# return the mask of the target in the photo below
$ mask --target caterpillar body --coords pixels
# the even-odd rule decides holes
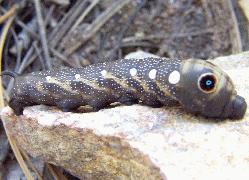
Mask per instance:
[[[226,73],[210,62],[192,59],[183,61],[175,59],[159,58],[146,58],[144,59],[124,59],[112,62],[108,62],[91,65],[81,68],[71,68],[60,70],[54,70],[35,72],[20,76],[16,76],[14,86],[11,92],[10,97],[9,105],[14,111],[18,115],[22,114],[24,107],[33,105],[42,104],[56,106],[63,111],[71,111],[76,109],[81,106],[89,105],[98,110],[107,106],[114,102],[119,102],[125,104],[130,104],[139,103],[154,107],[169,106],[176,103],[180,103],[187,112],[213,118],[224,118],[239,119],[243,117],[246,111],[247,105],[244,99],[236,93],[233,83]]]

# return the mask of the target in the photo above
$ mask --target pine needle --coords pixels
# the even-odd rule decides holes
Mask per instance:
[[[15,5],[11,7],[4,15],[0,16],[0,24],[1,24],[7,19],[10,17],[12,17],[14,15],[17,8],[17,6]]]

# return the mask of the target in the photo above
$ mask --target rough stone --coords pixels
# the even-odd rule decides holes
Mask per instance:
[[[48,0],[55,3],[61,5],[65,6],[70,4],[70,1],[68,0]]]
[[[9,107],[4,108],[1,114],[4,123],[9,132],[14,136],[20,146],[33,156],[63,167],[73,174],[83,179],[168,179],[172,180],[179,179],[227,179],[249,179],[249,160],[248,156],[249,148],[249,110],[241,121],[232,121],[228,120],[220,122],[206,119],[186,113],[181,107],[167,108],[152,108],[145,106],[138,105],[126,106],[120,106],[89,113],[81,113],[61,112],[56,108],[41,105],[25,108],[23,116],[15,116]],[[219,65],[228,73],[235,83],[238,94],[242,95],[249,104],[249,95],[248,91],[249,87],[249,51],[241,54],[225,57],[215,59],[213,62]]]

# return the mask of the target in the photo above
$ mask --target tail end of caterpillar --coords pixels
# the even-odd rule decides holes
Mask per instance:
[[[0,75],[1,76],[9,76],[15,79],[18,75],[19,77],[19,74],[15,72],[11,71],[3,71]]]

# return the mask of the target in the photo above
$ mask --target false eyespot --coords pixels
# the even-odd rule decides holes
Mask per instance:
[[[216,76],[212,73],[206,73],[204,74],[203,74],[199,77],[198,82],[198,88],[205,93],[211,93],[215,91],[216,89],[217,84],[217,80]]]

